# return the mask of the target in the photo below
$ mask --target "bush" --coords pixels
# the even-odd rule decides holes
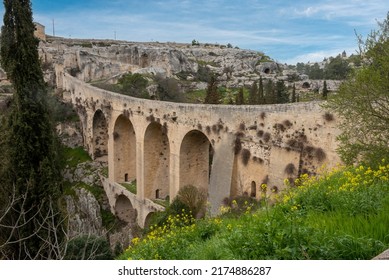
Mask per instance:
[[[192,213],[193,217],[198,218],[203,217],[205,214],[205,208],[207,200],[207,193],[205,189],[200,189],[194,186],[190,185],[186,185],[180,189],[177,195],[177,199],[189,208],[190,213]]]
[[[80,236],[70,240],[67,244],[65,259],[68,260],[112,260],[113,258],[111,250],[108,242],[105,238],[101,237],[84,235],[85,236]]]

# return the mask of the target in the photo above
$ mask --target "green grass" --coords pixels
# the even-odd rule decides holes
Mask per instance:
[[[370,259],[389,247],[389,166],[384,163],[377,170],[361,166],[334,171],[319,178],[310,178],[304,177],[296,181],[296,185],[277,197],[277,201],[271,208],[268,203],[255,212],[246,211],[239,218],[229,214],[232,209],[225,207],[224,216],[193,221],[185,213],[168,218],[166,224],[152,227],[142,242],[136,238],[132,244],[119,258],[124,259],[347,259]]]
[[[134,194],[137,194],[137,190],[136,181],[133,181],[129,183],[121,183],[121,185],[127,189],[129,191]]]
[[[71,148],[64,146],[62,150],[65,161],[65,167],[66,165],[72,168],[76,168],[78,164],[92,160],[88,153],[81,147],[73,148]]]
[[[185,94],[186,102],[191,103],[203,103],[205,99],[206,94],[206,90],[193,90],[195,91],[190,91],[186,93]]]

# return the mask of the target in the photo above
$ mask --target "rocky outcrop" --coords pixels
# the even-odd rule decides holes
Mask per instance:
[[[154,75],[158,74],[168,77],[177,77],[180,73],[184,73],[187,80],[191,80],[201,67],[206,67],[219,75],[221,82],[230,87],[240,86],[258,79],[260,75],[270,78],[279,71],[280,65],[272,61],[261,52],[231,48],[219,45],[196,45],[165,43],[137,43],[114,41],[89,41],[57,39],[53,39],[40,43],[40,55],[46,67],[46,80],[51,81],[55,80],[55,65],[61,65],[73,75],[87,82],[111,78],[127,72],[135,72]],[[49,66],[52,65],[50,72]]]
[[[78,123],[70,122],[62,122],[57,124],[56,128],[57,134],[61,140],[61,141],[65,146],[73,148],[82,146],[83,144],[83,140],[81,132],[81,130]]]
[[[81,235],[88,235],[103,236],[106,234],[106,230],[103,228],[101,214],[100,215],[101,210],[99,202],[96,199],[89,191],[83,188],[74,188],[74,195],[66,195],[65,197],[67,217],[68,217],[68,231],[67,233],[69,238]]]

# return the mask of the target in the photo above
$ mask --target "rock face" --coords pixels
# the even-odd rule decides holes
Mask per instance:
[[[201,67],[206,67],[219,75],[223,84],[233,87],[251,84],[253,80],[258,80],[260,75],[270,78],[280,71],[280,65],[272,61],[261,52],[231,48],[219,45],[207,45],[194,46],[186,44],[164,43],[137,43],[114,41],[89,41],[57,39],[40,43],[40,56],[47,67],[46,80],[55,82],[55,65],[60,65],[68,70],[73,75],[87,82],[111,78],[129,72],[147,74],[158,74],[168,77],[175,77],[180,74],[185,74],[187,80],[191,80]]]
[[[67,215],[68,213],[68,237],[71,238],[80,235],[90,235],[101,236],[105,235],[106,231],[102,225],[102,220],[100,212],[100,206],[98,202],[94,196],[90,192],[83,188],[76,188],[74,196],[69,195],[65,196]]]
[[[86,82],[104,81],[106,83],[116,83],[118,78],[128,72],[154,76],[159,75],[166,78],[174,78],[181,81],[180,86],[183,92],[190,90],[204,89],[204,81],[199,80],[199,74],[209,70],[218,75],[219,85],[229,88],[249,87],[254,82],[258,82],[261,76],[264,80],[283,80],[287,86],[291,87],[294,83],[297,90],[303,93],[309,91],[319,93],[323,85],[323,80],[310,80],[308,76],[302,75],[291,69],[286,65],[275,62],[261,52],[227,47],[223,45],[206,44],[196,45],[172,43],[141,43],[120,41],[74,40],[59,38],[49,38],[46,42],[41,41],[39,49],[45,72],[45,78],[50,84],[55,85],[60,71],[65,69],[74,76]],[[327,81],[328,90],[336,91],[341,81]],[[150,88],[148,93],[152,96],[155,92],[155,88]]]
[[[68,122],[66,123],[61,123],[57,124],[56,128],[58,136],[60,137],[61,141],[65,146],[73,148],[82,146],[83,144],[83,140],[80,128],[78,123]]]
[[[63,176],[65,181],[72,182],[80,182],[87,185],[102,186],[99,175],[99,171],[107,165],[103,162],[97,161],[87,161],[89,162],[84,162],[77,165],[78,166],[74,169],[66,169],[64,172]]]

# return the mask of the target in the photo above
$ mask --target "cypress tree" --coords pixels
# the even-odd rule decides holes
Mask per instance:
[[[276,82],[276,103],[287,103],[289,102],[288,91],[285,85],[284,81],[280,80]]]
[[[328,90],[326,80],[324,80],[323,85],[322,98],[325,100],[327,100],[328,94]]]
[[[258,91],[258,104],[265,104],[264,89],[262,77],[261,75],[260,77]]]
[[[265,89],[265,103],[268,104],[275,104],[276,102],[275,94],[274,85],[272,81],[273,80],[268,80]]]
[[[238,105],[243,105],[244,103],[244,95],[243,88],[240,88],[238,94],[237,92],[235,104]]]
[[[292,98],[291,102],[294,103],[297,101],[296,98],[296,88],[295,84],[293,84],[292,93]]]
[[[221,97],[219,91],[218,92],[217,80],[215,76],[216,75],[211,75],[210,79],[208,83],[205,100],[204,103],[207,104],[218,104],[220,103],[220,99]]]
[[[257,84],[258,83],[254,82],[251,87],[250,89],[249,96],[249,104],[252,105],[258,104],[258,89]]]
[[[34,35],[35,26],[32,18],[32,10],[30,1],[20,0],[4,0],[5,13],[1,36],[1,63],[7,74],[8,79],[12,82],[14,93],[11,109],[1,127],[4,138],[4,158],[0,171],[2,201],[13,196],[17,199],[12,202],[14,207],[7,214],[4,221],[12,230],[1,230],[0,241],[8,239],[10,243],[7,250],[3,250],[1,258],[29,259],[34,258],[43,259],[54,258],[52,247],[58,245],[58,218],[57,201],[60,194],[60,184],[61,176],[58,153],[58,144],[46,102],[47,92],[44,81],[38,53],[38,47],[39,41]]]

